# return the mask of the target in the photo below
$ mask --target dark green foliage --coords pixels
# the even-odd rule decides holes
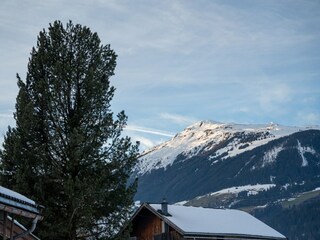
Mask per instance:
[[[127,116],[121,111],[115,121],[110,105],[115,89],[110,85],[109,78],[113,75],[116,64],[116,55],[109,45],[102,46],[97,34],[91,32],[89,28],[74,24],[70,21],[65,28],[61,22],[57,21],[49,26],[48,33],[44,30],[40,32],[36,48],[32,49],[25,83],[18,77],[19,94],[17,98],[15,118],[16,128],[9,128],[5,138],[3,151],[1,151],[1,167],[4,174],[1,175],[1,184],[24,194],[45,206],[44,219],[38,228],[38,235],[44,239],[100,239],[109,238],[119,229],[129,213],[136,187],[136,181],[130,185],[126,184],[138,155],[138,146],[133,144],[128,137],[121,137],[122,128],[126,125]]]
[[[314,198],[307,202],[299,205],[288,208],[283,208],[279,205],[273,205],[261,210],[255,212],[255,216],[274,228],[281,231],[288,239],[293,240],[310,240],[319,239],[320,235],[320,217],[320,198]]]

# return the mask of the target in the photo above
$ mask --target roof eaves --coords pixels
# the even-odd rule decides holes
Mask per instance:
[[[220,237],[222,236],[226,237],[237,238],[241,239],[244,237],[246,237],[246,239],[263,240],[284,240],[288,239],[285,237],[281,238],[283,237],[266,236],[256,235],[238,234],[230,233],[210,233],[192,232],[185,232],[184,236],[193,237],[203,238],[214,237]]]
[[[30,203],[5,194],[0,192],[0,209],[6,211],[10,212],[15,214],[33,218],[37,215],[41,216],[40,210],[41,206],[39,205],[32,204]]]

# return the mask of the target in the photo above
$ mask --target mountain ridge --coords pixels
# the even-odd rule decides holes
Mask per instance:
[[[219,156],[224,155],[225,152],[228,152],[228,156],[236,155],[240,153],[254,148],[261,145],[265,144],[270,141],[297,132],[312,129],[309,127],[295,127],[283,126],[275,123],[265,124],[239,124],[233,123],[229,124],[213,121],[206,120],[195,123],[186,128],[180,133],[176,134],[173,138],[163,143],[143,152],[140,157],[140,160],[135,170],[140,175],[155,169],[161,168],[165,168],[176,160],[177,156],[181,154],[185,155],[189,158],[198,154],[203,150],[211,150],[209,149],[204,149],[205,145],[208,145],[216,147],[222,142],[232,137],[237,137],[237,134],[244,133],[249,137],[254,134],[257,134],[257,138],[248,145],[235,142],[233,146],[229,144],[215,153]],[[233,151],[229,152],[231,147]]]

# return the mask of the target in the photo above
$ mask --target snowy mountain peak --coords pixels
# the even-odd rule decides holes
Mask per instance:
[[[280,137],[286,136],[305,129],[296,127],[288,127],[273,123],[267,124],[239,124],[233,123],[227,124],[208,120],[206,121],[201,121],[193,124],[177,134],[170,140],[152,148],[142,153],[138,164],[136,167],[136,171],[140,176],[154,169],[165,168],[175,162],[180,155],[180,160],[185,161],[198,154],[203,153],[210,154],[209,159],[211,159],[213,164],[226,158],[235,156],[245,151],[247,151]]]
[[[191,125],[184,130],[196,130],[202,128],[207,128],[218,127],[225,124],[222,124],[224,123],[214,121],[207,120],[203,121],[197,122]]]

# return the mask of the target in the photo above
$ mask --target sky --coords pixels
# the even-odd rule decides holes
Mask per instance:
[[[117,89],[110,108],[116,113],[124,109],[128,117],[128,125],[124,133],[133,139],[141,142],[141,151],[171,138],[189,125],[202,120],[210,120],[228,123],[276,123],[284,125],[301,126],[320,125],[320,0],[158,0],[25,0],[2,0],[0,10],[0,142],[2,142],[8,125],[14,126],[15,100],[18,92],[16,73],[25,79],[31,48],[36,45],[37,36],[42,29],[47,29],[50,23],[56,20],[66,23],[70,20],[88,27],[98,34],[103,44],[109,44],[118,56],[115,74],[111,79],[111,84]]]

